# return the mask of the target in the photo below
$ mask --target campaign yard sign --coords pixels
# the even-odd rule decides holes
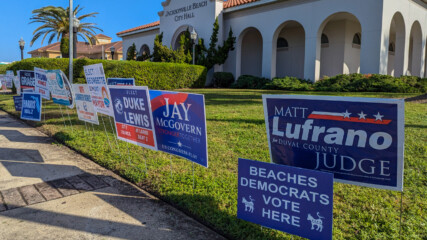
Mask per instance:
[[[332,239],[333,209],[333,174],[329,173],[275,164],[243,159],[239,159],[238,166],[238,198],[237,217],[266,227],[278,230],[310,239]]]
[[[35,83],[35,91],[36,93],[40,93],[44,99],[49,100],[50,100],[50,95],[47,78],[46,75],[46,70],[34,67]]]
[[[107,81],[108,81],[108,85],[123,86],[135,86],[135,80],[132,78],[108,78]]]
[[[29,120],[34,121],[40,121],[41,119],[41,115],[42,109],[41,100],[42,102],[41,95],[38,93],[23,93],[22,96],[22,104],[21,119]]]
[[[403,187],[404,118],[404,101],[395,99],[353,98],[345,97],[311,96],[276,95],[263,95],[264,111],[271,158],[271,162],[334,173],[335,181],[363,186],[402,191]]]
[[[21,90],[20,85],[19,76],[15,76],[14,78],[13,76],[13,82],[14,84],[18,95],[21,95]]]
[[[15,109],[15,111],[21,111],[22,109],[22,96],[13,96],[14,103]]]
[[[20,83],[21,91],[25,89],[32,89],[34,92],[35,88],[35,80],[34,71],[20,70],[17,75],[18,75]]]
[[[204,96],[199,94],[194,94],[154,90],[150,90],[151,106],[153,113],[154,124],[156,132],[157,145],[159,150],[181,157],[208,168],[207,138]]]
[[[103,66],[101,63],[99,64],[84,66],[84,71],[86,79],[91,95],[93,103],[97,112],[101,113],[106,115],[113,116],[113,111],[111,99],[109,95],[106,79],[104,73]]]
[[[11,70],[7,70],[6,73],[5,77],[6,83],[6,87],[10,89],[13,88],[13,79],[15,76],[14,77],[14,72]]]
[[[3,90],[7,90],[5,76],[6,75],[0,74],[0,88]]]
[[[149,92],[147,87],[135,86],[110,86],[109,90],[114,106],[114,116],[117,135],[118,139],[140,146],[154,150],[157,150],[156,138],[151,109]]]
[[[66,106],[72,108],[74,103],[73,100],[72,95],[71,86],[66,77],[61,70],[47,70],[46,75],[48,83],[49,90],[52,96],[52,99],[54,103]]]
[[[89,87],[85,84],[74,84],[72,85],[75,98],[75,100],[77,112],[79,120],[94,124],[99,125],[99,122],[98,117],[93,104],[89,90]]]

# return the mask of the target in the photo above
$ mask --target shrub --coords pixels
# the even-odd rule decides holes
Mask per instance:
[[[349,92],[389,92],[412,93],[423,93],[427,91],[427,80],[412,76],[404,76],[397,78],[388,75],[372,74],[367,75],[361,74],[348,74],[350,75],[343,74],[330,78],[326,78],[315,83],[314,86],[315,90],[320,91]]]
[[[229,88],[234,82],[234,77],[232,73],[228,72],[215,72],[213,76],[213,81],[214,87],[223,88]]]
[[[274,78],[271,82],[266,84],[267,85],[263,88],[270,89],[286,90],[293,91],[307,91],[312,90],[314,89],[313,84],[311,81],[306,80],[302,80],[295,77],[285,77],[283,78]]]
[[[243,75],[241,76],[240,76],[235,84],[233,84],[234,89],[235,88],[246,89],[259,89],[263,88],[266,84],[270,82],[270,80],[265,78],[262,78],[250,75]]]
[[[169,90],[182,88],[203,87],[206,80],[206,68],[202,66],[198,66],[185,64],[167,63],[140,62],[134,61],[119,61],[103,60],[77,59],[74,62],[74,83],[86,83],[84,76],[83,66],[102,63],[103,65],[106,77],[135,78],[136,85],[143,86],[147,86],[152,89],[160,89]],[[37,67],[49,70],[54,69],[60,69],[68,76],[68,59],[59,59],[33,58],[14,63],[8,66],[8,69],[16,71],[21,70],[32,70]]]

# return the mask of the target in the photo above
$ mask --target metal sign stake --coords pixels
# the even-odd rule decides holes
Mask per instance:
[[[63,113],[62,108],[62,107],[60,104],[59,106],[61,113],[64,124],[64,127],[67,128]]]
[[[113,151],[111,144],[109,140],[109,139],[106,128],[104,121],[102,116],[100,114],[100,117],[102,121],[104,127],[106,138],[107,136],[107,140],[110,147],[110,150]]]

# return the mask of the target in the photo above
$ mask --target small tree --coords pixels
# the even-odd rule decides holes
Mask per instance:
[[[69,40],[68,36],[66,39],[65,37],[61,39],[60,47],[60,51],[62,56],[62,58],[69,58]]]
[[[195,55],[196,57],[196,64],[204,66],[209,70],[216,64],[224,64],[230,51],[234,50],[234,45],[236,40],[231,29],[230,29],[228,37],[226,41],[224,41],[222,46],[218,46],[218,38],[219,28],[218,19],[216,19],[214,23],[213,31],[210,39],[209,48],[205,48],[204,39],[199,37],[199,42],[195,47],[196,51]],[[167,47],[162,44],[163,37],[163,33],[156,36],[153,50],[152,61],[157,62],[167,62],[188,63],[192,63],[193,45],[190,35],[189,28],[181,35],[180,42],[180,48],[175,51]]]
[[[131,47],[130,46],[127,52],[127,55],[126,60],[135,60],[136,56],[136,46],[134,42]]]

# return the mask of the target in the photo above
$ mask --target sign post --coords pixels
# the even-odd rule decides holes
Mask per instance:
[[[272,162],[280,164],[334,173],[335,181],[350,184],[399,191],[403,190],[404,115],[404,100],[393,99],[357,98],[342,97],[287,95],[263,95],[263,100],[267,133]]]
[[[250,160],[243,159],[239,159],[238,168],[238,203],[237,217],[263,226],[314,240],[319,239],[319,240],[332,239],[333,209],[333,174],[322,172]]]

